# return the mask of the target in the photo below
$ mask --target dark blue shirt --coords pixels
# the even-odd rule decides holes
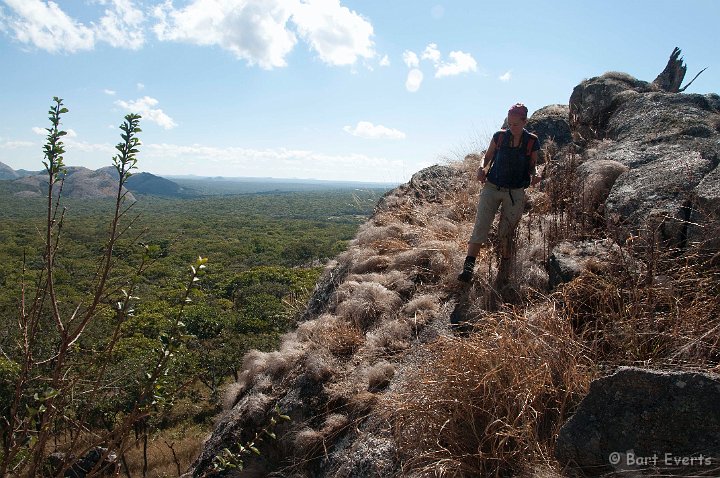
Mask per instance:
[[[523,129],[522,139],[518,147],[511,147],[512,133],[508,130],[497,131],[493,136],[493,141],[496,146],[496,150],[492,165],[487,177],[489,181],[499,187],[508,188],[524,188],[530,185],[530,174],[534,170],[534,166],[531,155],[540,149],[539,140],[536,136]],[[532,140],[531,148],[527,147]]]

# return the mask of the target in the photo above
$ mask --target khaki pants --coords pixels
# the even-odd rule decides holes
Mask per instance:
[[[514,231],[518,224],[524,211],[525,197],[525,190],[521,188],[514,189],[500,188],[490,182],[486,181],[479,198],[473,232],[469,242],[476,244],[483,244],[488,242],[488,234],[497,210],[500,206],[500,219],[498,227],[498,237],[500,241],[501,252],[503,257],[509,256],[510,245],[513,237]]]

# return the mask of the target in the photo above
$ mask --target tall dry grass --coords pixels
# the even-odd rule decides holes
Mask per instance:
[[[422,364],[419,370],[403,383],[402,391],[387,397],[386,408],[394,424],[394,434],[402,454],[403,472],[420,471],[423,476],[503,476],[526,471],[535,466],[553,464],[552,443],[563,420],[588,388],[590,364],[583,344],[577,340],[569,324],[561,320],[550,309],[530,320],[516,314],[498,314],[478,324],[468,338],[445,337],[433,344],[429,359]]]
[[[193,462],[200,452],[206,431],[195,429],[186,431],[166,431],[152,438],[148,443],[147,450],[144,450],[143,444],[139,442],[125,453],[125,462],[121,467],[121,476],[156,478],[176,477],[187,472]],[[147,470],[143,471],[145,467],[144,454],[147,454]]]

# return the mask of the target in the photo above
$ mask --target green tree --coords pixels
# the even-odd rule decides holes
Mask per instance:
[[[88,293],[78,295],[78,288],[72,285],[75,275],[69,272],[62,247],[66,220],[62,191],[65,172],[62,116],[69,111],[56,96],[49,112],[50,125],[44,149],[44,165],[48,180],[41,261],[35,269],[32,261],[25,261],[20,276],[18,330],[13,334],[14,346],[0,362],[0,399],[2,447],[0,451],[0,476],[21,475],[32,477],[39,475],[53,449],[53,437],[60,437],[65,456],[82,456],[90,449],[99,445],[121,453],[128,447],[131,431],[163,410],[177,388],[169,378],[177,355],[182,353],[187,336],[181,319],[186,304],[192,302],[191,294],[204,272],[206,259],[196,259],[176,312],[154,338],[126,334],[124,324],[134,317],[138,298],[135,294],[144,273],[153,259],[149,250],[140,253],[132,275],[115,275],[121,241],[128,236],[136,219],[129,216],[133,204],[126,200],[125,183],[136,167],[140,115],[128,114],[120,127],[122,141],[116,147],[118,154],[112,159],[119,178],[104,246],[91,271],[79,276],[88,278]],[[54,474],[62,477],[73,462],[68,459]],[[85,340],[93,332],[101,331],[104,340]],[[105,428],[104,432],[96,429],[100,424]]]

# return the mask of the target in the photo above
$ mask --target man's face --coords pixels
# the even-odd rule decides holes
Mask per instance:
[[[521,134],[523,129],[527,123],[527,119],[525,119],[518,115],[508,115],[508,125],[511,132],[513,136],[517,136]]]

